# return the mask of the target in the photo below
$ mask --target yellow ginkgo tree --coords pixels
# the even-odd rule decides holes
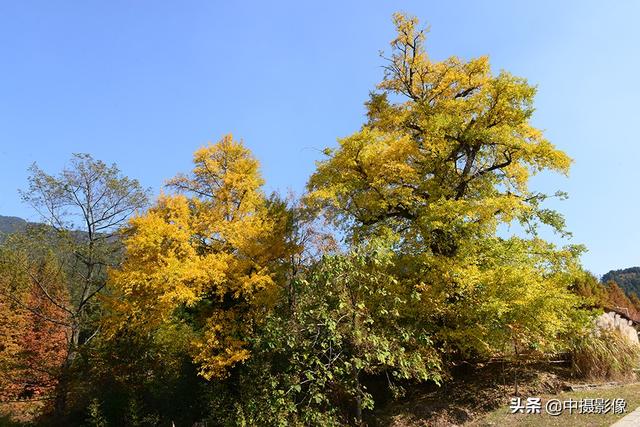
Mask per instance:
[[[547,140],[531,122],[536,89],[524,79],[506,72],[492,73],[487,56],[466,60],[454,57],[434,62],[424,50],[425,34],[415,18],[395,14],[397,36],[391,43],[391,53],[386,59],[385,76],[367,103],[367,120],[358,132],[340,140],[338,147],[325,150],[326,157],[309,180],[307,202],[344,230],[349,242],[356,245],[375,239],[386,239],[397,255],[398,277],[413,282],[422,302],[416,317],[431,327],[433,335],[440,338],[443,349],[451,342],[453,352],[467,351],[484,356],[532,350],[558,351],[558,337],[571,327],[574,310],[579,302],[567,290],[571,273],[575,269],[579,247],[568,247],[561,251],[535,237],[538,226],[545,223],[564,235],[563,216],[542,206],[548,196],[529,189],[529,177],[544,170],[567,175],[572,159]],[[515,222],[532,234],[508,237],[498,231]]]
[[[168,186],[174,193],[161,195],[155,205],[148,212],[133,219],[125,239],[126,259],[122,267],[111,272],[111,281],[117,292],[112,304],[118,315],[111,328],[125,325],[144,331],[162,331],[190,336],[185,351],[191,354],[205,378],[224,376],[228,368],[248,357],[250,352],[245,345],[245,338],[251,331],[253,320],[260,317],[258,311],[264,310],[274,289],[273,272],[271,268],[283,247],[278,240],[274,219],[269,212],[267,199],[261,190],[263,182],[259,172],[259,165],[245,146],[228,135],[217,143],[205,146],[194,153],[194,170],[188,175],[181,174],[170,180]]]
[[[554,146],[530,123],[536,89],[523,79],[504,71],[494,76],[486,56],[465,61],[454,56],[440,62],[431,60],[424,50],[425,33],[417,28],[417,20],[397,13],[394,18],[398,35],[392,42],[392,54],[387,60],[385,77],[367,103],[368,120],[360,131],[339,141],[339,148],[324,150],[329,159],[320,163],[309,183],[310,199],[323,207],[330,217],[348,219],[355,235],[382,229],[394,231],[431,246],[437,254],[446,252],[446,248],[437,248],[443,237],[463,228],[493,233],[498,222],[541,218],[548,223],[554,220],[537,209],[542,195],[529,191],[527,184],[531,174],[544,170],[567,173],[572,160]]]

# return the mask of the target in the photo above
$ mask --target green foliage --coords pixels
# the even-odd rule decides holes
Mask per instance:
[[[475,357],[537,358],[566,351],[570,348],[567,337],[585,328],[589,323],[591,315],[581,309],[582,299],[568,290],[578,265],[577,256],[580,252],[570,248],[558,251],[554,246],[539,239],[528,240],[514,237],[506,240],[497,238],[484,241],[481,245],[475,248],[476,253],[454,272],[462,279],[457,279],[444,295],[436,295],[442,306],[441,325],[438,334],[452,351]]]
[[[411,380],[440,382],[441,376],[441,362],[428,331],[411,317],[418,302],[411,286],[400,282],[391,274],[393,253],[374,247],[355,251],[347,255],[326,256],[291,287],[293,294],[282,297],[282,303],[265,321],[252,342],[255,356],[231,379],[234,389],[239,393],[232,417],[241,417],[247,425],[299,424],[304,425],[342,425],[360,417],[362,410],[372,409],[375,402],[362,381],[365,376],[386,375],[390,387],[395,387],[397,381]]]
[[[72,394],[74,406],[68,422],[74,424],[90,415],[92,402],[99,402],[101,418],[110,426],[153,426],[161,424],[168,425],[173,421],[178,425],[191,425],[207,415],[208,383],[197,375],[197,368],[181,350],[185,338],[181,330],[161,331],[152,335],[142,335],[130,329],[108,340],[98,337],[90,348],[84,348],[76,365],[78,373],[87,376],[80,388]]]
[[[102,414],[100,402],[96,398],[89,403],[88,409],[87,426],[92,427],[107,427],[108,425],[106,420]]]
[[[585,271],[575,275],[571,289],[574,293],[583,297],[585,303],[588,304],[601,306],[605,304],[607,300],[607,291],[605,286],[591,273]]]

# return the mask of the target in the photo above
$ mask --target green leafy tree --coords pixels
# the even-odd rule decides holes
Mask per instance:
[[[374,376],[386,376],[390,388],[399,392],[400,384],[408,380],[425,381],[441,381],[440,359],[428,330],[413,316],[419,303],[418,296],[407,283],[398,282],[393,273],[393,254],[384,249],[373,246],[345,255],[327,255],[297,279],[294,285],[296,304],[292,309],[285,294],[251,341],[255,354],[239,371],[234,382],[227,385],[235,390],[220,391],[221,397],[238,392],[236,401],[219,403],[222,412],[249,425],[329,425],[362,424],[363,410],[372,409],[375,403],[364,379]]]

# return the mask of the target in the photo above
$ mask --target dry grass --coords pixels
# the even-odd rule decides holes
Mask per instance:
[[[488,426],[499,427],[535,427],[539,426],[586,427],[608,426],[624,416],[613,414],[582,414],[576,413],[572,414],[564,413],[559,416],[552,416],[545,413],[539,414],[511,414],[509,406],[505,405],[490,413],[464,425],[471,427],[484,427]],[[620,398],[625,399],[628,405],[627,414],[640,406],[640,383],[635,383],[602,389],[574,392],[564,392],[554,395],[534,396],[543,398],[543,402],[552,398],[562,401],[569,399],[577,400],[587,398],[596,398],[613,399]]]
[[[617,379],[628,379],[633,375],[633,371],[640,366],[640,346],[630,343],[618,333],[604,333],[599,336],[592,336],[585,339],[577,345],[573,355],[573,369],[576,376],[592,379],[604,378]]]
[[[542,397],[543,403],[552,398],[563,400],[571,398],[578,400],[582,398],[625,399],[628,404],[628,411],[640,406],[640,383],[614,383],[594,382],[602,385],[595,389],[580,391],[570,391],[571,386],[577,386],[578,380],[571,376],[570,366],[544,364],[524,366],[504,366],[496,365],[471,367],[457,374],[442,387],[422,385],[407,386],[408,395],[378,408],[367,420],[370,426],[390,426],[394,427],[425,426],[434,427],[457,426],[503,426],[507,427],[530,426],[607,426],[621,416],[612,414],[602,415],[564,414],[558,417],[542,414],[538,415],[510,414],[509,402],[515,391],[513,379],[517,371],[519,395],[526,401],[526,397]]]

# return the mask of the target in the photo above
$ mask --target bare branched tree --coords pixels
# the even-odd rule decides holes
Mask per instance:
[[[44,245],[53,243],[69,297],[64,300],[57,300],[54,292],[49,291],[47,278],[31,277],[45,297],[69,316],[63,321],[69,328],[67,357],[61,371],[56,397],[55,411],[60,415],[65,411],[67,396],[69,392],[69,374],[74,359],[83,345],[87,344],[98,332],[98,326],[92,320],[92,313],[98,309],[98,295],[106,291],[106,270],[118,264],[122,251],[117,234],[122,227],[135,212],[144,208],[148,201],[148,190],[142,188],[138,181],[124,176],[115,164],[110,166],[86,154],[74,154],[69,166],[57,175],[49,175],[35,164],[31,165],[28,190],[20,191],[22,199],[37,211],[46,225],[37,235]],[[30,262],[38,263],[36,250]],[[38,307],[25,307],[36,314]],[[35,271],[28,265],[24,265],[24,271]]]

